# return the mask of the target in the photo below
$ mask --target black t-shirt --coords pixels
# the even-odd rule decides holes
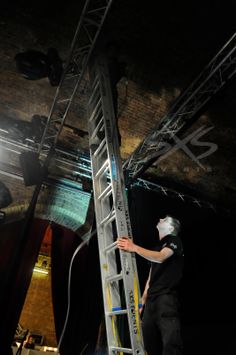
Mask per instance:
[[[171,293],[175,293],[180,281],[182,277],[184,260],[182,243],[179,237],[170,234],[165,236],[158,244],[154,250],[159,251],[165,247],[172,249],[174,253],[171,257],[167,258],[163,263],[151,262],[151,273],[149,286],[148,293],[148,299],[152,299],[161,294]]]

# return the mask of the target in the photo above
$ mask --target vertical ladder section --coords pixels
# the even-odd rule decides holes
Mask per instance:
[[[100,56],[90,70],[91,94],[88,103],[88,124],[94,195],[100,263],[104,304],[107,339],[109,354],[121,354],[125,353],[136,354],[145,354],[143,343],[139,313],[139,304],[140,296],[136,262],[134,253],[124,252],[117,248],[116,239],[120,236],[128,236],[132,238],[131,228],[123,174],[119,152],[119,148],[108,69],[104,56]],[[124,340],[118,325],[121,321],[128,325],[125,333],[129,333],[129,339]]]
[[[60,83],[57,89],[41,141],[38,148],[38,152],[48,152],[51,148],[55,146],[64,124],[72,102],[77,91],[82,82],[87,66],[88,62],[105,19],[113,0],[86,0],[79,21],[71,46],[70,50]]]

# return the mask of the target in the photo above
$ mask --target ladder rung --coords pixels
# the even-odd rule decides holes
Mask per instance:
[[[116,309],[118,310],[110,311],[106,312],[106,315],[109,316],[113,316],[118,315],[127,314],[127,309]]]
[[[71,101],[71,96],[70,98],[62,99],[59,100],[58,99],[57,104],[59,104]]]
[[[112,250],[117,248],[117,242],[113,242],[115,243],[112,243],[105,248],[104,247],[104,252],[108,252]]]
[[[117,351],[126,353],[133,354],[133,350],[129,348],[118,347],[112,346],[108,348],[112,351]]]
[[[49,134],[46,138],[45,136],[45,141],[49,140],[56,137],[57,134],[55,134],[57,133],[53,134],[49,136]]]
[[[99,93],[99,91],[97,90],[99,86],[99,82],[97,81],[94,88],[92,93],[88,101],[88,104],[90,104],[95,96],[95,95]]]
[[[89,107],[93,107],[95,108],[97,104],[101,99],[99,95],[100,95],[100,94],[97,90],[96,95],[93,96],[92,100],[89,105],[91,106]],[[95,110],[93,109],[92,109],[93,111]]]
[[[99,84],[98,77],[99,76],[95,75],[94,79],[91,85],[91,91],[93,92],[96,86]]]
[[[52,124],[58,123],[59,125],[62,121],[62,117],[59,117],[55,118],[51,118],[50,122],[50,126],[52,126]]]
[[[101,97],[96,104],[93,110],[89,119],[89,123],[90,122],[95,118],[96,114],[100,114],[98,113],[101,112]]]
[[[106,144],[106,138],[104,138],[101,142],[97,149],[95,150],[93,154],[95,156],[93,157],[97,157],[100,153],[102,155],[104,152],[106,148],[105,142]]]
[[[112,188],[111,184],[109,184],[98,197],[98,200],[100,200],[104,198],[107,198],[112,192]]]
[[[96,178],[103,174],[103,173],[107,172],[108,168],[109,170],[108,160],[108,158],[103,164],[96,174],[95,176]]]
[[[122,273],[120,273],[115,275],[109,276],[107,277],[106,280],[108,282],[118,281],[122,279],[123,277]]]
[[[89,139],[94,139],[98,132],[99,131],[103,129],[104,131],[103,115],[96,127],[91,135],[91,138]]]
[[[100,223],[100,225],[105,224],[111,223],[111,222],[115,220],[115,212],[114,210],[106,216]]]

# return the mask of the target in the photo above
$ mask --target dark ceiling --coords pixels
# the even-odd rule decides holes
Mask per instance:
[[[145,3],[132,0],[115,0],[105,22],[99,41],[117,41],[120,45],[121,59],[127,63],[127,72],[126,79],[120,81],[118,86],[119,96],[119,125],[122,138],[121,151],[122,158],[126,159],[144,138],[158,123],[167,112],[176,98],[193,80],[235,32],[235,1],[167,1],[163,2],[151,1]],[[2,5],[0,41],[1,59],[0,110],[2,122],[7,119],[9,126],[16,120],[30,121],[34,114],[47,116],[55,93],[55,87],[51,87],[47,79],[35,81],[27,81],[17,73],[14,60],[15,54],[31,49],[46,52],[50,46],[57,49],[63,61],[65,61],[84,1],[68,1],[62,5],[54,1],[44,1],[38,2],[20,1]],[[202,127],[210,129],[200,140],[214,144],[218,148],[213,154],[201,160],[201,167],[196,164],[183,149],[179,149],[148,170],[143,177],[178,191],[188,193],[230,208],[235,206],[236,198],[235,169],[235,118],[236,114],[235,99],[235,78],[214,98],[181,138]],[[66,123],[83,131],[87,131],[85,110],[86,106],[86,87],[81,87]],[[61,140],[65,148],[88,152],[87,136],[78,135],[73,129],[68,128],[63,131]],[[197,156],[204,153],[204,147],[191,147],[191,151]]]

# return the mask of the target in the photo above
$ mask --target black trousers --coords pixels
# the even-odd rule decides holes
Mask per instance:
[[[158,296],[153,300],[147,300],[144,312],[142,323],[145,350],[147,351],[148,355],[183,355],[183,348],[181,334],[180,319],[179,321],[178,301],[176,296],[171,294],[164,294]]]

